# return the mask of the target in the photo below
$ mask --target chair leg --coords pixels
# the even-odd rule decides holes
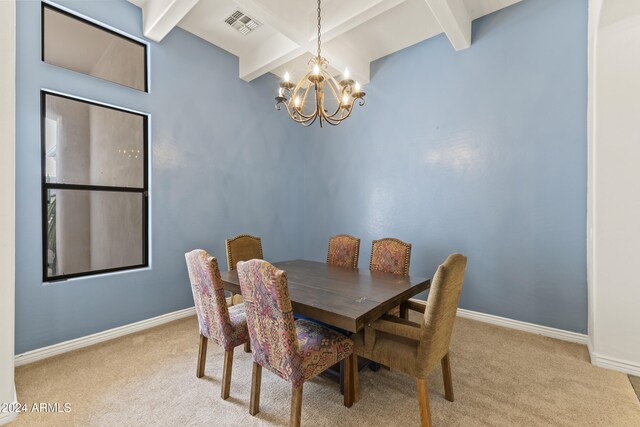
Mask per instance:
[[[291,413],[290,416],[290,427],[299,427],[300,425],[301,419],[302,399],[303,385],[301,385],[298,388],[292,387]]]
[[[431,427],[431,419],[428,392],[427,378],[417,378],[417,388],[421,422],[421,427]]]
[[[353,373],[353,402],[355,403],[359,401],[360,400],[359,389],[359,373],[358,356],[355,356],[354,366]]]
[[[260,397],[261,380],[262,366],[255,362],[253,362],[252,379],[251,391],[250,402],[250,414],[254,416],[259,413]]]
[[[204,376],[206,360],[207,344],[208,340],[206,336],[200,335],[199,346],[197,365],[197,369],[196,374],[197,378],[201,378]]]
[[[454,396],[452,380],[451,367],[449,353],[447,353],[441,360],[441,362],[443,377],[445,393],[445,397],[448,401],[453,402],[454,400]]]
[[[223,373],[222,387],[221,396],[224,401],[229,397],[230,393],[231,378],[232,374],[233,357],[233,353],[234,349],[225,351]]]
[[[353,404],[354,398],[353,387],[355,366],[354,365],[354,355],[353,353],[343,360],[344,372],[344,406],[350,408]]]
[[[244,352],[247,353],[251,353],[251,348],[250,341],[247,341],[244,345]]]

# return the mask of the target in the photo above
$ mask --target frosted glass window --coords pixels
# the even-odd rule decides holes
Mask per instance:
[[[147,250],[148,187],[147,168],[148,154],[147,133],[148,119],[146,115],[42,90],[42,131],[43,257],[43,276],[45,281],[59,280],[74,277],[148,266]]]
[[[142,91],[148,91],[147,84],[147,45],[99,25],[47,4],[43,3],[42,10],[42,60],[47,63],[130,87]]]

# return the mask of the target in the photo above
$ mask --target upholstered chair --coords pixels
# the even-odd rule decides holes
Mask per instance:
[[[387,315],[365,327],[362,331],[352,337],[356,354],[416,377],[420,414],[422,426],[431,426],[431,420],[427,385],[429,374],[440,361],[442,367],[446,400],[454,401],[449,351],[449,347],[467,262],[466,257],[460,254],[452,254],[438,269],[433,279],[427,302],[411,299],[402,305],[408,309],[423,313],[420,325],[405,319]],[[357,391],[357,375],[355,379]]]
[[[372,248],[370,260],[370,270],[391,273],[401,275],[409,275],[409,269],[411,249],[411,244],[402,241],[394,238],[385,238],[372,241]]]
[[[411,249],[411,244],[402,241],[394,238],[385,238],[372,241],[372,248],[370,260],[370,270],[396,274],[405,276],[409,274],[409,269]],[[394,307],[388,313],[397,316],[406,317],[406,311],[400,310],[400,307]]]
[[[225,240],[228,271],[234,271],[236,268],[236,264],[240,261],[247,261],[253,259],[263,259],[263,253],[261,241],[261,238],[245,234],[242,234]],[[243,301],[241,296],[231,294],[231,304],[237,304]]]
[[[204,375],[208,339],[212,340],[224,348],[225,352],[221,397],[225,399],[229,398],[232,371],[233,353],[235,347],[248,342],[249,338],[244,305],[240,304],[228,307],[226,301],[217,260],[205,251],[198,249],[185,254],[199,326],[200,340],[196,376],[201,379]]]
[[[329,241],[327,259],[327,264],[344,267],[355,268],[358,267],[360,239],[345,234],[341,234],[331,237]]]
[[[292,306],[288,291],[288,284],[286,272],[279,270],[266,261],[255,259],[237,264],[240,285],[246,311],[250,340],[254,358],[250,404],[250,415],[256,415],[259,411],[261,373],[263,367],[292,384],[292,391],[290,425],[300,426],[303,383],[344,359],[347,373],[345,383],[344,403],[348,408],[353,404],[354,393],[352,388],[354,373],[353,343],[349,338],[317,323],[304,319],[294,320]]]

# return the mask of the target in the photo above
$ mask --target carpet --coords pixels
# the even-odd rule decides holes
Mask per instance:
[[[213,343],[209,343],[205,378],[195,378],[198,343],[197,319],[192,317],[90,347],[16,368],[17,398],[29,408],[10,426],[156,426],[249,425],[264,426],[287,425],[289,419],[290,385],[263,369],[261,411],[255,418],[248,414],[252,358],[240,348],[235,349],[230,399],[223,401],[220,397],[223,351]],[[451,357],[455,402],[445,401],[441,372],[438,367],[430,376],[429,385],[432,416],[434,426],[640,426],[640,404],[626,375],[592,366],[585,346],[486,324],[467,319],[457,318],[451,348]],[[366,369],[360,372],[360,400],[349,409],[343,406],[338,384],[321,376],[304,384],[302,424],[309,426],[360,426],[419,425],[419,416],[414,379],[399,372],[383,370],[374,373]],[[58,412],[31,412],[34,403],[58,403]]]

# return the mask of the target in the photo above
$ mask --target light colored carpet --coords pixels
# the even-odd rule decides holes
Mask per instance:
[[[632,385],[639,400],[640,400],[640,377],[633,376],[629,375],[629,379]]]
[[[236,348],[230,399],[226,401],[219,399],[223,353],[215,344],[209,343],[205,378],[195,378],[197,346],[197,320],[193,317],[36,363],[17,368],[16,381],[18,397],[21,402],[72,403],[71,413],[22,413],[12,426],[124,426],[287,425],[289,416],[290,388],[286,382],[263,369],[261,411],[256,418],[248,414],[252,356]],[[457,319],[451,350],[455,403],[444,400],[441,370],[432,372],[429,383],[433,421],[436,426],[457,425],[534,426],[538,425],[605,426],[640,426],[640,405],[626,375],[589,365],[586,347],[463,319]],[[302,423],[308,426],[358,426],[419,425],[415,380],[399,372],[380,370],[377,374],[366,369],[360,373],[361,399],[351,409],[344,408],[337,384],[321,376],[304,385]]]

